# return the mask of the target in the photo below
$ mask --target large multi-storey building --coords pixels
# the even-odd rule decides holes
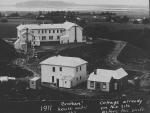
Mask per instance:
[[[41,65],[41,82],[44,83],[55,83],[57,87],[71,88],[72,87],[87,80],[87,64],[88,62],[77,57],[72,57],[58,56],[54,56],[45,60],[40,63]]]
[[[59,42],[61,44],[73,43],[80,42],[85,42],[85,41],[82,35],[82,31],[83,29],[78,25],[74,23],[68,22],[66,22],[62,24],[28,24],[22,25],[22,24],[17,27],[17,35],[18,39],[14,44],[15,48],[18,49],[24,49],[23,45],[27,44],[27,43],[31,45],[32,46],[40,46],[40,43],[47,42]]]

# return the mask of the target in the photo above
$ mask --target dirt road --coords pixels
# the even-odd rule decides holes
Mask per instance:
[[[113,40],[102,39],[102,40],[113,41],[115,44],[116,42],[116,45],[114,49],[111,54],[108,55],[107,61],[108,65],[110,65],[112,67],[123,67],[125,70],[136,71],[143,73],[141,76],[136,78],[136,80],[140,80],[140,86],[142,87],[146,86],[150,86],[150,71],[148,70],[143,69],[145,68],[141,69],[143,68],[138,68],[131,64],[132,65],[127,65],[120,62],[120,60],[119,62],[117,58],[118,56],[126,45],[127,43],[123,41],[119,41]]]

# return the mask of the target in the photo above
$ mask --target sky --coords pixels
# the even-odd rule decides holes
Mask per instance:
[[[73,2],[79,4],[106,4],[121,5],[147,5],[148,7],[149,1],[150,0],[60,0],[58,1]],[[0,0],[0,5],[13,5],[19,2],[24,2],[29,0]]]

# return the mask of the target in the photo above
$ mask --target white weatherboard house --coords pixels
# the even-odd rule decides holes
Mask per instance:
[[[70,88],[82,82],[87,80],[87,62],[79,58],[75,57],[69,57],[59,56],[55,56],[47,59],[40,63],[41,65],[41,82],[44,83],[56,83],[56,86],[59,87]]]
[[[61,44],[73,43],[78,42],[85,42],[85,41],[82,35],[82,31],[83,29],[78,25],[74,23],[68,22],[64,22],[66,23],[58,24],[28,24],[22,25],[22,24],[17,27],[17,35],[18,39],[14,44],[15,48],[18,49],[23,49],[22,45],[24,45],[24,43],[28,42],[33,46],[40,46],[40,43],[45,42],[59,42]]]
[[[87,89],[96,90],[104,91],[108,92],[120,89],[127,85],[128,83],[128,76],[126,75],[128,75],[121,67],[120,69],[114,70],[98,69],[96,70],[92,73],[90,75],[88,79],[87,85]]]

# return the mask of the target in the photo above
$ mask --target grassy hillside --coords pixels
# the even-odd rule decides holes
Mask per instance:
[[[133,60],[138,59],[144,59],[148,58],[149,54],[148,52],[144,50],[132,45],[128,43],[123,49],[119,55],[118,58],[119,61],[125,64],[127,63],[131,63]]]
[[[2,84],[0,81],[0,101],[18,101],[35,100],[64,100],[65,100],[83,98],[81,99],[85,98],[82,96],[78,96],[67,92],[59,91],[54,89],[43,87],[42,86],[42,90],[37,90],[31,89],[29,88],[29,84],[25,82],[17,81],[10,81],[6,82],[2,82]]]
[[[46,53],[45,52],[41,53],[43,52],[36,53],[38,54],[37,60],[33,59],[31,65],[29,61],[29,63],[32,69],[38,73],[40,73],[40,67],[39,63],[44,60],[54,55],[68,56],[73,57],[78,57],[87,61],[88,63],[88,69],[89,73],[93,71],[94,69],[101,68],[112,68],[108,66],[106,61],[107,57],[107,54],[108,56],[115,46],[115,43],[111,41],[102,41],[100,42],[89,44],[85,44],[78,46],[70,47],[62,50],[56,51],[50,51]],[[58,52],[56,55],[55,52]],[[56,46],[59,47],[59,45]]]
[[[87,61],[88,63],[88,71],[91,72],[95,69],[100,68],[111,68],[106,64],[107,54],[108,56],[115,46],[115,45],[116,44],[111,41],[101,41],[103,42],[92,43],[94,44],[89,44],[75,48],[69,49],[64,50],[59,52],[58,54],[62,55],[63,56],[78,57]]]
[[[2,39],[0,39],[0,59],[3,60],[9,60],[10,59],[11,60],[16,57],[17,54],[16,51],[13,46],[12,46],[6,42]]]
[[[0,74],[0,76],[4,76],[17,77],[19,78],[20,77],[32,75],[32,72],[28,71],[24,69],[22,69],[22,68],[12,64],[13,59],[17,58],[19,54],[17,53],[13,46],[12,46],[6,42],[2,39],[0,39],[0,71],[1,69]]]

